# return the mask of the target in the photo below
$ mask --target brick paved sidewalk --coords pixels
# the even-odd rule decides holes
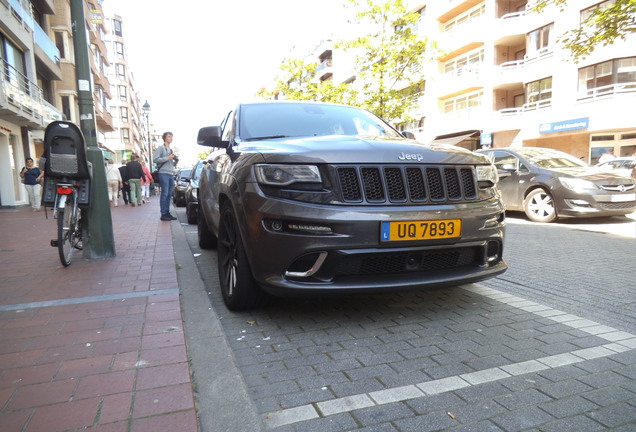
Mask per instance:
[[[139,207],[121,206],[112,210],[116,258],[85,261],[78,250],[70,267],[62,267],[56,250],[48,244],[56,235],[56,221],[28,208],[0,210],[0,231],[2,238],[0,249],[0,401],[0,432],[49,432],[90,429],[94,431],[122,432],[165,431],[196,432],[198,426],[185,341],[170,224],[179,223],[159,221],[158,196],[151,203]]]

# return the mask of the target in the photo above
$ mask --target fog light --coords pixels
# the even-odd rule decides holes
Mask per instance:
[[[274,220],[271,224],[272,229],[276,231],[281,231],[283,227],[283,225],[282,221],[278,220]]]
[[[487,262],[490,264],[499,261],[501,255],[500,244],[499,242],[495,241],[489,241],[487,245],[487,252],[486,250],[487,258]]]

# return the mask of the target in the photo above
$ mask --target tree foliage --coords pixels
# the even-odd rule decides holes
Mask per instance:
[[[421,69],[430,44],[415,31],[415,25],[420,17],[418,13],[408,12],[402,0],[348,0],[349,5],[356,13],[357,22],[364,28],[370,29],[367,34],[348,40],[338,42],[337,47],[342,49],[346,55],[354,55],[356,83],[352,85],[347,83],[337,84],[332,81],[319,81],[316,76],[316,64],[297,59],[286,59],[281,66],[279,78],[273,91],[262,88],[258,95],[265,98],[272,98],[282,93],[286,99],[305,100],[313,100],[348,104],[363,107],[389,121],[404,121],[408,112],[412,110],[423,88],[423,81]]]
[[[616,39],[625,40],[628,34],[636,32],[636,0],[616,0],[603,3],[594,9],[590,9],[590,13],[581,23],[577,29],[570,30],[563,34],[559,39],[566,49],[571,50],[573,61],[578,62],[591,54],[599,45],[606,46],[614,43]],[[550,5],[556,5],[563,11],[569,0],[541,0],[534,6],[534,10],[540,12]]]

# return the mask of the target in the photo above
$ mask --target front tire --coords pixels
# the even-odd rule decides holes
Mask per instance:
[[[198,216],[197,214],[198,210],[198,206],[192,205],[187,205],[186,203],[186,212],[187,220],[188,224],[197,224],[198,220]]]
[[[541,187],[530,192],[525,199],[523,203],[524,212],[531,221],[538,222],[549,223],[555,221],[557,217],[556,207],[552,195]]]
[[[263,305],[267,301],[268,295],[259,288],[252,276],[250,266],[242,242],[231,203],[228,201],[222,206],[218,240],[218,271],[221,289],[224,301],[228,309],[236,311],[247,309]]]
[[[197,219],[197,230],[199,247],[202,249],[211,249],[217,247],[217,239],[214,235],[209,229],[205,220],[204,214],[201,212]]]

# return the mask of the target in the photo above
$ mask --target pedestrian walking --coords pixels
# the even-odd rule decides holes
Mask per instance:
[[[122,181],[122,185],[120,191],[125,204],[128,205],[130,200],[130,188],[128,183],[127,172],[127,165],[126,161],[122,161],[122,165],[118,168],[120,172],[120,174]]]
[[[108,191],[109,201],[112,206],[117,207],[118,205],[118,197],[119,191],[122,185],[122,181],[121,174],[118,168],[114,166],[114,159],[108,159],[106,166],[106,175]]]
[[[152,178],[152,174],[150,170],[147,166],[145,161],[142,161],[141,164],[143,171],[145,175],[145,180],[143,180],[141,185],[142,189],[142,203],[150,203],[150,187],[153,182]]]
[[[157,166],[161,191],[160,196],[160,210],[161,214],[160,219],[164,221],[176,220],[177,218],[170,214],[170,207],[171,197],[173,193],[174,185],[174,168],[178,160],[170,146],[173,140],[173,134],[170,132],[165,132],[162,137],[164,142],[162,146],[159,146],[155,152],[155,156],[154,161]]]
[[[142,205],[142,187],[141,189],[142,180],[146,178],[141,165],[139,162],[139,156],[133,153],[132,160],[127,165],[127,170],[128,182],[130,190],[130,202],[131,206]]]
[[[25,161],[26,166],[21,169],[20,176],[27,192],[29,203],[34,211],[40,211],[40,195],[41,187],[40,183],[42,179],[42,173],[39,168],[34,166],[34,162],[32,158],[28,157]]]

